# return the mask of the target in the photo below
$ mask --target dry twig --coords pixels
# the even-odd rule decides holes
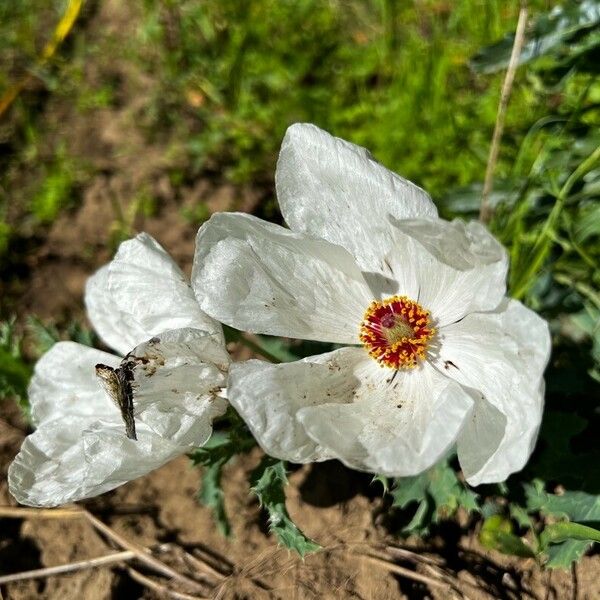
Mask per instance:
[[[134,542],[130,542],[86,510],[82,509],[85,518],[99,531],[114,542],[119,546],[135,553],[137,559],[159,573],[189,586],[193,589],[202,589],[199,583],[179,573],[167,565],[151,556],[150,551]]]
[[[441,582],[445,583],[455,592],[459,594],[465,599],[469,599],[462,587],[463,583],[464,584],[480,592],[484,589],[479,585],[459,579],[456,574],[444,568],[443,559],[426,556],[399,546],[392,546],[391,545],[378,547],[382,554],[374,554],[372,549],[367,555],[382,561],[382,566],[390,564],[395,565],[393,561],[394,557],[409,561],[419,565],[433,577]],[[413,570],[408,572],[414,574]]]
[[[172,590],[162,584],[151,579],[133,568],[129,567],[127,571],[131,578],[158,593],[162,597],[168,596],[177,600],[209,600],[207,597],[196,596]]]
[[[392,555],[392,556],[418,563],[423,563],[438,566],[442,566],[444,561],[439,557],[435,557],[426,556],[420,553],[410,550],[406,548],[394,545],[387,545],[382,549],[386,552]]]
[[[7,518],[28,519],[32,518],[45,519],[49,519],[82,518],[82,511],[78,508],[54,508],[50,509],[36,508],[28,508],[9,506],[0,506],[0,518]]]
[[[0,576],[0,585],[25,580],[43,578],[61,574],[71,573],[77,571],[109,565],[133,559],[137,556],[134,552],[127,550],[95,558],[56,566],[38,569]]]
[[[225,574],[219,571],[206,561],[185,550],[180,546],[173,545],[168,543],[162,545],[161,548],[165,549],[172,549],[177,548],[181,554],[181,558],[186,567],[193,569],[196,569],[196,576],[201,578],[208,584],[215,585],[217,581],[221,581],[227,577],[229,573]]]
[[[361,557],[376,565],[377,565],[401,576],[434,587],[446,590],[448,592],[452,591],[452,586],[445,582],[422,574],[400,566],[388,560],[369,554],[360,554]]]
[[[489,196],[492,189],[494,172],[498,157],[500,141],[503,133],[507,108],[521,52],[524,42],[528,11],[524,4],[520,11],[513,45],[508,67],[503,84],[496,119],[485,175],[479,218],[482,223],[488,223],[493,213],[489,203]]]

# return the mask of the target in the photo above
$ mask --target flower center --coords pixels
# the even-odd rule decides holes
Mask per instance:
[[[435,333],[435,329],[430,326],[429,312],[425,310],[417,303],[404,296],[394,296],[384,300],[372,302],[366,311],[360,329],[360,339],[371,356],[382,365],[395,369],[404,368],[413,368],[417,365],[417,361],[424,359],[429,341]]]

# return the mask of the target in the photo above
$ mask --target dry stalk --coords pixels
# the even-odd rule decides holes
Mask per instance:
[[[359,556],[368,561],[389,571],[409,579],[420,582],[435,588],[443,589],[448,592],[453,591],[451,585],[444,581],[430,577],[403,567],[383,558],[369,554],[360,554]]]
[[[479,216],[479,220],[484,223],[488,223],[493,215],[493,210],[489,202],[489,196],[492,189],[494,172],[498,157],[500,143],[504,129],[507,108],[513,85],[516,71],[524,42],[528,11],[524,4],[520,11],[511,55],[502,88],[491,145],[486,170]]]
[[[88,569],[115,564],[135,558],[136,554],[132,551],[126,550],[95,558],[56,566],[38,569],[0,576],[0,585],[6,584],[18,581],[43,578],[61,574],[65,574]]]
[[[450,572],[443,567],[443,561],[424,556],[418,553],[404,548],[392,546],[387,546],[382,550],[382,554],[373,554],[373,550],[366,555],[382,561],[381,565],[388,564],[395,565],[392,559],[395,554],[397,558],[403,559],[419,565],[435,579],[445,583],[456,593],[460,594],[462,598],[468,600],[469,598],[464,591],[461,586],[464,583],[468,586],[473,588],[479,592],[483,589],[478,585],[463,581],[458,579],[454,573]],[[360,554],[362,557],[366,554]],[[414,574],[413,570],[409,572]]]
[[[158,593],[161,598],[167,596],[179,600],[209,600],[208,598],[199,596],[192,595],[170,589],[162,584],[151,579],[133,568],[129,567],[127,571],[131,578],[148,588]]]
[[[423,563],[438,566],[442,566],[444,563],[443,558],[426,556],[420,553],[410,550],[406,548],[394,545],[388,545],[383,547],[383,550],[395,557],[408,560],[417,563]]]
[[[82,509],[85,518],[99,531],[119,546],[135,553],[138,560],[162,575],[177,581],[194,589],[202,589],[199,583],[179,573],[167,565],[151,556],[149,550],[141,546],[134,542],[131,542],[123,537],[86,510]]]
[[[0,506],[0,518],[35,519],[57,519],[82,518],[82,511],[78,508],[54,508],[50,509],[36,508],[28,508],[9,506]]]

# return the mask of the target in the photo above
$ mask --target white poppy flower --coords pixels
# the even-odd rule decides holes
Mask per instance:
[[[203,311],[232,327],[252,332],[351,345],[328,353],[277,366],[254,360],[231,366],[227,396],[268,454],[298,463],[337,458],[352,468],[393,476],[410,476],[429,468],[455,444],[465,477],[472,484],[501,481],[523,467],[532,450],[540,423],[543,404],[543,372],[549,356],[550,343],[547,324],[519,302],[505,298],[507,259],[504,249],[481,224],[442,221],[427,193],[375,162],[366,150],[332,136],[314,126],[298,123],[287,130],[275,174],[279,204],[290,230],[243,214],[216,214],[199,230],[192,284]]]
[[[225,413],[227,402],[221,395],[226,383],[229,360],[220,326],[201,311],[185,278],[165,252],[150,236],[143,234],[122,244],[114,260],[91,278],[86,290],[86,303],[90,309],[90,317],[102,338],[118,350],[137,346],[124,358],[71,342],[58,342],[37,362],[29,390],[32,421],[37,430],[26,438],[19,453],[10,467],[8,476],[10,491],[20,503],[35,506],[54,506],[98,495],[159,467],[173,458],[205,443],[212,434],[212,419]],[[127,435],[121,412],[102,384],[97,372],[115,372],[128,375],[118,381],[133,397],[134,430]]]

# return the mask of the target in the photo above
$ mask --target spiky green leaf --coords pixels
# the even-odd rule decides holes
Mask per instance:
[[[579,521],[583,522],[592,521],[600,521],[600,496],[578,491],[574,492],[567,491],[559,495],[555,494],[550,494],[544,491],[544,487],[542,481],[536,480],[530,485],[525,486],[528,510],[533,511],[539,511],[543,513],[567,518],[573,521]]]
[[[225,536],[231,535],[231,526],[225,510],[224,493],[221,486],[222,470],[225,463],[217,462],[208,466],[203,470],[200,489],[198,493],[198,498],[201,503],[211,509],[218,529]]]
[[[570,567],[573,562],[578,562],[591,546],[592,542],[577,540],[569,540],[559,544],[553,545],[548,548],[547,553],[549,558],[545,565],[548,568],[559,568],[566,569]]]
[[[442,461],[432,468],[417,476],[397,479],[391,491],[393,499],[392,506],[405,509],[412,503],[418,503],[418,507],[410,522],[404,529],[404,533],[424,533],[428,531],[430,524],[453,516],[459,507],[463,508],[469,512],[479,510],[477,495],[459,480],[448,458]]]
[[[225,509],[224,494],[221,484],[223,469],[228,462],[236,455],[246,452],[254,446],[255,442],[251,435],[237,415],[230,409],[225,417],[231,422],[228,430],[214,432],[210,439],[203,447],[195,449],[190,455],[194,465],[204,467],[201,478],[201,483],[197,498],[200,502],[211,509],[216,522],[217,527],[223,535],[229,536],[231,532],[231,526]]]
[[[293,522],[286,508],[285,487],[288,482],[286,472],[285,462],[265,455],[259,465],[250,475],[251,488],[258,498],[261,505],[268,514],[269,529],[283,546],[293,550],[303,557],[307,554],[320,549],[319,545],[307,537]]]

